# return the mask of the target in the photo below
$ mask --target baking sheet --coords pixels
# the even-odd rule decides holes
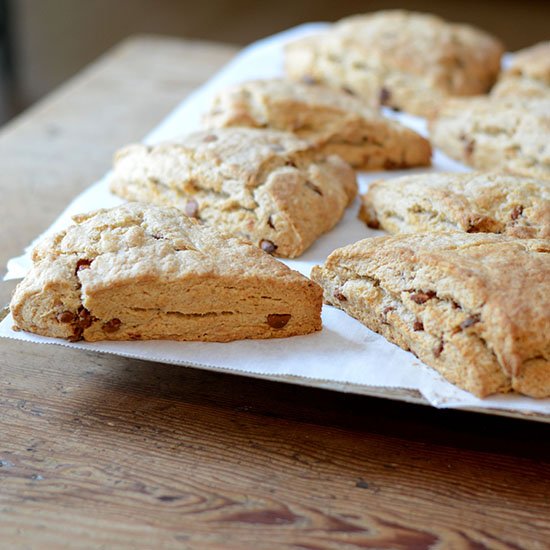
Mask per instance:
[[[13,322],[9,314],[0,324],[0,336],[42,344],[55,344],[93,351],[112,353],[142,359],[201,368],[229,370],[247,375],[285,379],[309,385],[320,385],[362,393],[383,394],[410,401],[421,402],[425,400],[434,406],[484,410],[499,410],[512,415],[550,416],[550,399],[538,400],[516,395],[493,396],[482,400],[448,383],[437,373],[424,365],[410,353],[404,351],[337,309],[325,305],[323,309],[323,330],[316,334],[277,340],[252,340],[219,344],[215,343],[156,341],[127,342],[73,343],[11,330]],[[153,143],[175,137],[200,128],[201,116],[218,90],[233,83],[253,78],[275,77],[283,74],[282,46],[287,42],[322,29],[326,24],[307,24],[255,43],[244,50],[212,79],[182,102],[166,119],[145,138],[144,142]],[[356,201],[336,228],[321,238],[297,260],[284,260],[291,267],[309,276],[312,266],[323,262],[332,250],[360,239],[383,233],[369,229],[357,219],[358,201]],[[107,175],[76,198],[47,232],[56,231],[70,223],[73,214],[121,204],[122,200],[108,192]],[[359,174],[361,192],[375,179],[429,171],[468,171],[466,167],[435,151],[432,168]],[[9,261],[6,279],[23,278],[31,263],[28,252]],[[406,114],[385,111],[387,115],[426,135],[425,121]]]

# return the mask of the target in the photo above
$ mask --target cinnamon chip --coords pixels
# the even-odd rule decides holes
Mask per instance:
[[[318,186],[311,182],[312,181],[307,180],[305,183],[306,187],[307,187],[316,193],[321,196],[323,196],[323,192],[322,191]]]
[[[185,214],[189,217],[197,217],[199,209],[199,206],[196,200],[192,199],[186,203],[184,210]]]
[[[75,274],[79,272],[80,270],[89,268],[93,261],[94,260],[86,259],[79,259],[76,264],[75,273]]]
[[[276,329],[280,329],[287,325],[291,318],[291,314],[269,314],[267,317],[267,322],[269,326]]]
[[[72,323],[75,318],[75,316],[73,312],[69,311],[64,311],[56,315],[58,322],[63,323]]]
[[[340,301],[347,301],[347,297],[341,292],[342,291],[338,289],[336,290],[335,290],[333,295],[334,297],[335,298]]]
[[[313,85],[317,83],[317,80],[311,76],[309,75],[304,75],[301,79],[302,83],[309,85]]]
[[[380,229],[380,223],[378,219],[373,218],[369,218],[367,221],[367,225],[369,228],[376,229]]]
[[[464,330],[465,329],[479,322],[480,322],[480,317],[479,315],[476,315],[469,317],[466,319],[459,325],[460,329]]]
[[[411,300],[417,304],[423,304],[436,295],[436,293],[432,291],[422,292],[421,290],[420,292],[416,292],[410,295],[411,299]]]
[[[83,329],[89,328],[92,325],[94,318],[87,309],[81,306],[78,311],[78,326]]]
[[[260,248],[266,252],[270,254],[272,254],[277,249],[277,245],[276,245],[272,242],[269,240],[265,239],[260,241]]]
[[[379,97],[380,105],[386,105],[389,100],[391,96],[390,92],[387,88],[383,87],[380,90]]]
[[[518,205],[514,207],[510,215],[510,216],[512,220],[516,220],[522,215],[523,211],[523,206],[519,205]]]
[[[74,342],[78,341],[83,339],[82,335],[85,329],[89,328],[96,319],[87,309],[82,306],[80,306],[77,313],[73,318],[73,334],[68,339],[69,341]]]
[[[381,315],[380,316],[380,317],[382,324],[388,325],[391,323],[388,323],[387,318],[387,314],[392,311],[395,311],[396,308],[393,306],[386,306],[383,310]]]
[[[107,333],[113,333],[119,330],[122,323],[121,323],[120,319],[116,318],[114,318],[109,321],[103,324],[102,326],[102,330]]]

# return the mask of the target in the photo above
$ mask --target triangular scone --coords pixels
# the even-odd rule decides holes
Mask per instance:
[[[307,142],[298,139],[290,133],[246,128],[230,128],[192,134],[180,140],[153,146],[131,145],[116,153],[111,190],[125,199],[177,207],[186,213],[228,234],[244,238],[268,252],[284,257],[297,257],[322,234],[331,229],[340,219],[357,192],[356,177],[351,167],[337,156],[318,157]]]
[[[324,265],[313,267],[312,279],[322,285],[326,303],[336,306],[406,350],[410,350],[453,383],[481,397],[494,393],[513,390],[535,397],[550,397],[550,241],[546,239],[519,239],[493,234],[453,233],[422,233],[385,237],[369,238],[336,250],[329,256]]]
[[[550,179],[550,99],[529,99],[514,97],[495,98],[490,96],[482,96],[473,98],[454,98],[443,103],[429,125],[432,143],[453,158],[481,170],[499,170],[537,178]]]
[[[223,238],[213,230],[183,215],[178,209],[132,204],[75,217],[76,224],[40,243],[34,251],[32,269],[15,291],[10,307],[17,328],[42,335],[69,339],[73,341],[171,339],[221,342],[249,338],[277,338],[311,333],[321,328],[322,291],[316,284],[255,247],[236,238]]]
[[[545,41],[514,53],[512,62],[506,70],[501,73],[497,82],[491,91],[491,95],[495,97],[501,97],[514,96],[530,98],[550,98],[550,41]]]
[[[333,25],[326,31],[289,43],[285,51],[285,67],[288,76],[295,80],[305,79],[323,83],[335,87],[345,87],[374,106],[381,104],[427,117],[442,99],[447,97],[479,94],[487,92],[494,82],[499,71],[503,46],[497,39],[485,32],[469,25],[450,23],[434,15],[400,10],[388,10],[345,18]]]
[[[215,99],[211,108],[205,119],[205,126],[216,128],[239,126],[273,129],[292,132],[300,138],[305,139],[324,154],[337,154],[357,169],[367,170],[403,168],[429,165],[431,160],[431,147],[428,140],[406,127],[381,115],[378,110],[370,107],[364,102],[343,91],[318,85],[311,85],[279,79],[252,81],[240,84],[221,92]]]
[[[361,197],[360,219],[372,228],[381,228],[391,233],[405,233],[451,231],[499,233],[521,238],[550,238],[550,181],[499,173],[474,173],[439,173],[421,174],[378,181],[371,184],[366,194]]]

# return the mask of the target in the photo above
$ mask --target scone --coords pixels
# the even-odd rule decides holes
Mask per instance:
[[[451,157],[481,170],[499,170],[542,179],[550,179],[550,99],[527,100],[516,98],[506,98],[479,97],[454,99],[445,102],[429,125],[432,144],[438,147]]]
[[[217,232],[182,214],[179,209],[133,204],[75,217],[76,224],[41,242],[33,251],[33,268],[16,289],[10,307],[17,328],[42,335],[75,341],[168,339],[222,342],[248,338],[277,338],[310,333],[321,329],[322,291],[318,286],[256,247],[235,238],[222,238]]]
[[[286,73],[293,79],[321,82],[334,87],[343,87],[375,106],[382,105],[424,116],[431,114],[435,106],[445,97],[481,94],[489,90],[498,75],[503,46],[496,38],[469,25],[449,23],[433,15],[396,10],[391,10],[345,18],[323,33],[304,38],[288,45],[285,54]]]
[[[504,234],[520,238],[550,238],[550,181],[496,173],[429,173],[378,181],[371,184],[366,194],[362,195],[359,218],[372,228],[381,228],[391,233],[461,231],[470,233],[485,232]]]
[[[546,41],[535,45],[515,53],[511,64],[508,69],[502,72],[495,86],[491,91],[491,95],[495,97],[517,96],[534,98],[537,97],[546,98],[550,97],[550,41]]]
[[[437,370],[451,382],[480,397],[512,390],[537,398],[550,397],[550,240],[519,239],[493,234],[473,234],[455,232],[403,235],[366,239],[334,251],[323,266],[314,267],[311,278],[323,286],[325,303],[338,307],[399,346],[416,354],[423,362]]]
[[[252,81],[240,84],[223,91],[216,97],[210,110],[205,119],[205,125],[215,128],[242,126],[288,131],[309,142],[325,155],[337,154],[357,169],[368,170],[403,168],[430,165],[431,147],[428,140],[398,123],[382,116],[377,109],[370,108],[366,103],[345,92],[323,86],[278,79]]]
[[[338,157],[316,157],[308,144],[289,133],[245,128],[230,128],[194,133],[180,140],[153,146],[131,145],[118,152],[115,157],[111,190],[125,199],[177,207],[186,213],[226,233],[246,239],[266,251],[284,257],[296,257],[305,251],[319,236],[332,228],[340,219],[357,192],[356,177],[351,167]]]

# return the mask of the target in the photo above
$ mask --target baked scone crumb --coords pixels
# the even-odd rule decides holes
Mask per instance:
[[[399,346],[416,354],[423,362],[437,370],[451,382],[480,397],[512,390],[537,398],[550,397],[550,241],[546,239],[519,239],[491,234],[472,234],[455,232],[414,234],[366,239],[334,251],[323,265],[312,269],[312,279],[323,287],[325,302],[339,308]]]
[[[16,326],[20,329],[46,336],[64,338],[74,341],[168,339],[172,340],[225,341],[248,338],[276,338],[310,333],[321,329],[322,291],[317,285],[254,246],[236,238],[222,236],[176,209],[134,203],[76,217],[75,224],[39,243],[33,253],[33,268],[16,289],[10,307]]]
[[[303,38],[288,45],[285,54],[285,66],[287,74],[291,79],[318,82],[334,87],[346,89],[360,97],[374,107],[382,105],[424,116],[431,115],[439,102],[447,97],[472,95],[486,93],[494,83],[499,72],[503,46],[496,38],[481,30],[468,25],[449,23],[434,15],[400,10],[388,10],[345,18],[332,26],[325,32]]]
[[[194,133],[178,140],[151,146],[136,144],[125,147],[116,154],[110,190],[128,200],[177,207],[187,214],[225,233],[243,238],[269,252],[282,257],[295,257],[300,255],[321,235],[332,228],[341,218],[346,208],[353,200],[357,191],[356,177],[351,167],[337,156],[319,156],[308,143],[286,132],[248,128],[227,128]]]
[[[429,122],[430,136],[433,144],[453,158],[480,170],[498,170],[541,179],[550,180],[550,99],[528,99],[516,97],[495,98],[489,97],[464,98],[448,100],[441,105],[435,117]]]
[[[391,233],[435,232],[443,231],[486,232],[504,234],[520,238],[550,238],[550,181],[498,173],[434,173],[413,175],[373,182],[361,199],[359,218],[372,228],[381,228]]]
[[[216,97],[204,120],[206,127],[217,128],[240,126],[272,129],[291,132],[301,139],[307,140],[314,148],[326,155],[336,154],[355,168],[361,170],[375,170],[405,168],[430,165],[431,147],[428,141],[417,133],[393,120],[384,117],[377,109],[369,107],[365,102],[347,92],[320,85],[308,84],[280,79],[246,81],[221,91]]]

